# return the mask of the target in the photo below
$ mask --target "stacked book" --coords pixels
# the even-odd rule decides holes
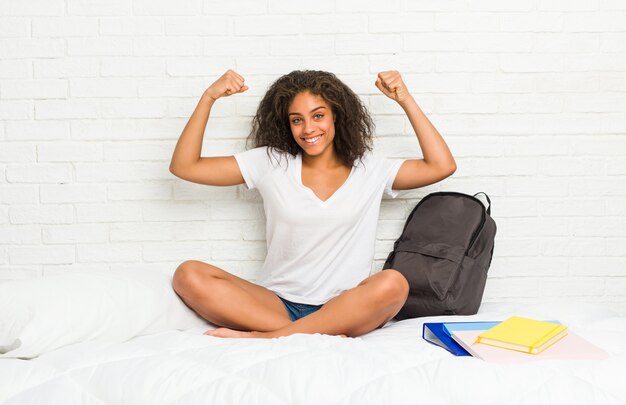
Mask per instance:
[[[606,353],[581,337],[569,331],[567,327],[557,321],[542,321],[516,316],[512,316],[504,321],[486,322],[441,322],[425,323],[423,327],[423,338],[427,341],[443,348],[458,356],[471,356],[492,362],[524,362],[543,359],[603,359],[609,357]]]

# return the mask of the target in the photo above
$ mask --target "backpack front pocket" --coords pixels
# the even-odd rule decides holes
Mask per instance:
[[[391,267],[401,272],[408,280],[412,293],[422,294],[426,293],[430,294],[434,293],[439,300],[444,300],[457,278],[463,259],[463,248],[438,243],[430,244],[400,243],[397,247]]]

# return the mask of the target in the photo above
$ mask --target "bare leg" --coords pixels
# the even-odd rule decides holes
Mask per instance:
[[[272,292],[263,287],[247,281],[209,264],[197,261],[186,261],[179,266],[174,274],[173,285],[176,292],[188,306],[208,321],[217,325],[240,330],[270,331],[282,328],[291,322],[288,313],[280,299]]]
[[[326,303],[319,311],[272,331],[239,332],[224,328],[215,331],[207,332],[208,335],[222,337],[240,337],[271,338],[290,335],[296,333],[318,333],[334,335],[344,334],[353,337],[362,335],[382,326],[396,315],[404,304],[408,295],[408,282],[399,272],[390,269],[382,271],[366,279],[356,287],[345,292]]]

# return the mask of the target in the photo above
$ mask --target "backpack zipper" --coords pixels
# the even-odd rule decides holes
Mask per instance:
[[[467,249],[464,254],[466,257],[473,246],[476,240],[483,229],[485,225],[486,220],[486,216],[485,211],[483,208],[481,219],[481,223],[480,225],[473,234]],[[482,205],[482,202],[479,203]]]

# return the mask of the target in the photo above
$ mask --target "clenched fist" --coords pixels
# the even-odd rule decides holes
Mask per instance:
[[[403,81],[399,71],[384,71],[386,72],[379,72],[375,85],[383,94],[401,104],[411,97],[407,87]]]
[[[229,96],[238,93],[242,93],[249,89],[244,83],[245,79],[233,70],[228,70],[205,90],[205,94],[214,100],[216,100],[221,97]]]

